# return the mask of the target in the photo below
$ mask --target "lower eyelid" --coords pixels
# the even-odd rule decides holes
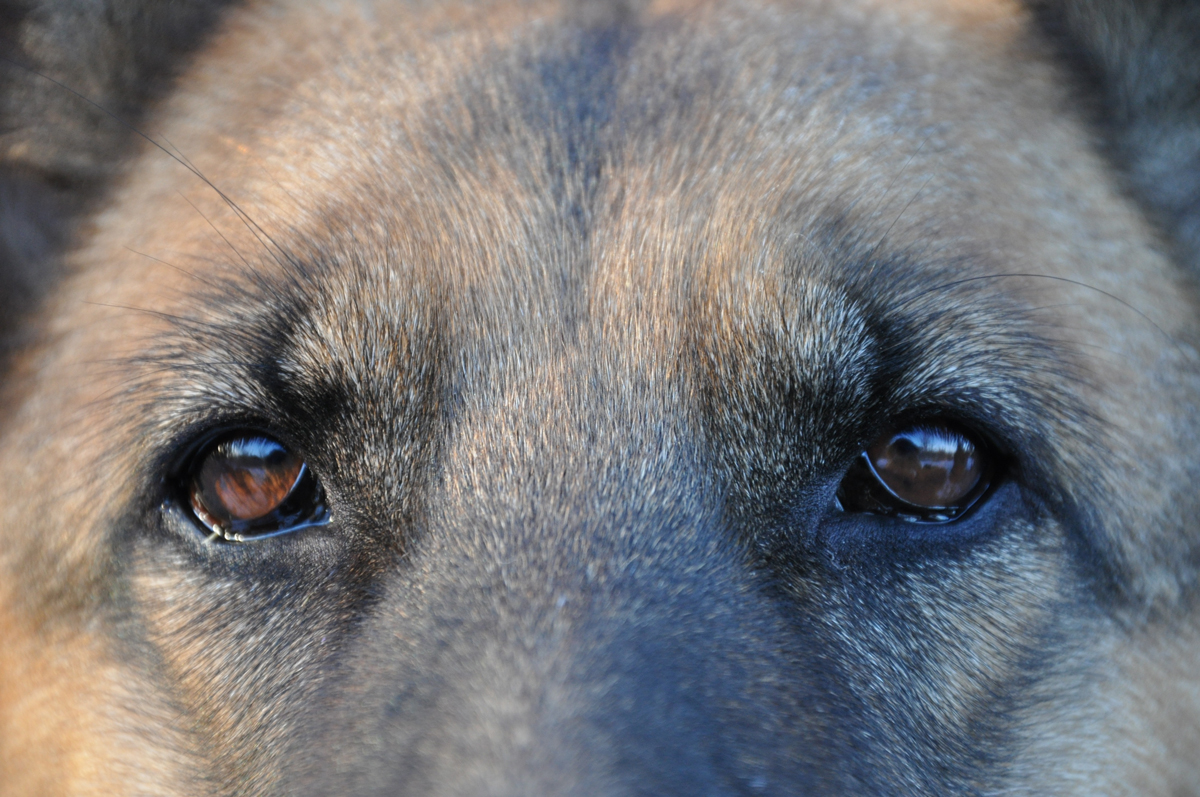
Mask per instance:
[[[985,538],[992,533],[1010,528],[1009,524],[1022,516],[1028,508],[1019,486],[1006,480],[993,484],[986,501],[979,501],[951,522],[900,522],[895,518],[878,514],[835,511],[816,521],[812,541],[837,563],[844,565],[853,560],[894,560],[896,556],[940,555],[960,550],[962,546]]]

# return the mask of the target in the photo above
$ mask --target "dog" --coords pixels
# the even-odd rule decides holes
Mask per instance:
[[[3,3],[0,277],[5,348],[0,423],[0,795],[1200,795],[1200,352],[1200,5],[1186,0],[804,0],[187,2]]]

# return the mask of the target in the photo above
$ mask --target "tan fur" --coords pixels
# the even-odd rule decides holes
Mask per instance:
[[[137,470],[175,421],[175,405],[138,403],[174,377],[136,359],[172,337],[172,318],[218,318],[200,297],[218,280],[288,273],[269,253],[318,238],[339,256],[354,251],[367,267],[330,273],[324,294],[281,367],[300,381],[330,369],[370,396],[410,378],[443,321],[463,390],[525,385],[485,408],[497,437],[438,453],[447,472],[467,475],[446,490],[521,503],[523,458],[560,443],[580,472],[621,458],[617,423],[594,441],[559,430],[586,389],[619,408],[754,406],[775,362],[814,391],[870,399],[871,384],[827,367],[828,351],[867,370],[877,356],[864,309],[829,277],[845,267],[817,243],[823,229],[800,208],[838,208],[869,251],[926,252],[965,265],[955,278],[982,277],[956,311],[921,330],[924,341],[972,340],[973,361],[933,355],[905,377],[910,396],[937,395],[949,383],[1003,406],[1010,390],[993,366],[1017,356],[992,315],[971,315],[971,302],[996,301],[1076,366],[1069,393],[1092,414],[1052,419],[1064,432],[1053,467],[1086,503],[1107,494],[1105,539],[1128,602],[1094,606],[1062,627],[1072,651],[1035,685],[1039,701],[1016,712],[1024,736],[1002,794],[1187,794],[1199,789],[1200,701],[1192,567],[1163,528],[1195,528],[1162,485],[1183,485],[1193,464],[1176,456],[1180,419],[1193,423],[1199,369],[1196,289],[1096,151],[1060,69],[1028,32],[1028,18],[1013,2],[714,3],[662,0],[644,8],[572,12],[585,21],[636,13],[646,26],[682,20],[680,33],[633,46],[616,102],[631,101],[651,83],[690,85],[695,40],[708,41],[739,67],[729,80],[626,148],[599,185],[586,246],[547,235],[558,215],[539,127],[519,118],[448,179],[439,160],[470,139],[474,109],[454,97],[468,83],[501,108],[514,101],[487,73],[549,35],[561,10],[555,2],[385,5],[366,13],[358,3],[255,3],[228,12],[220,29],[143,128],[179,159],[145,142],[69,260],[69,275],[38,314],[39,345],[22,352],[5,392],[0,444],[0,639],[0,794],[269,794],[286,788],[279,751],[305,729],[279,708],[319,703],[331,650],[314,645],[268,669],[256,655],[272,643],[237,615],[243,586],[188,571],[185,559],[114,561],[100,529],[131,499]],[[1054,613],[1092,588],[1071,565],[1071,533],[1054,518],[1009,530],[1026,548],[897,579],[895,598],[939,642],[935,650],[851,640],[860,609],[832,579],[785,577],[787,593],[831,600],[823,620],[878,669],[847,675],[864,704],[884,713],[900,680],[919,668],[920,727],[971,729],[991,694],[1013,679]],[[751,419],[730,409],[706,435],[726,440],[713,471],[734,495],[755,495],[751,474],[783,468],[774,417]],[[379,434],[379,493],[414,515],[422,499],[403,492],[420,475],[393,468],[429,456],[436,445],[402,437],[424,409],[415,386]],[[795,117],[768,78],[786,43],[779,31],[804,31],[813,74],[835,82]],[[133,612],[150,652],[135,664],[108,635],[115,613]],[[1029,366],[1027,388],[1050,396],[1063,392],[1063,372]],[[236,367],[195,390],[238,397],[246,388]],[[507,488],[469,480],[478,467],[509,461]],[[256,621],[291,635],[288,608],[272,605]],[[682,449],[689,421],[664,424],[663,450]],[[546,417],[546,439],[528,441],[517,418]],[[876,94],[851,84],[870,72],[887,76]],[[828,68],[846,51],[860,59],[852,75]],[[904,771],[897,790],[920,794],[919,773]],[[693,351],[710,366],[704,375],[679,364]],[[575,317],[588,319],[577,340],[562,332]]]

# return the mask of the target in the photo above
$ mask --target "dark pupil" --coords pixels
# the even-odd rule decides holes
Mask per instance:
[[[950,430],[917,428],[883,438],[867,449],[868,459],[883,484],[900,499],[914,505],[931,508],[952,507],[975,488],[982,474],[982,462],[974,444],[965,437]]]
[[[198,512],[203,512],[219,523],[253,520],[265,516],[283,503],[300,477],[304,462],[275,441],[264,437],[240,437],[221,442],[207,455],[196,475],[193,488],[193,503]]]

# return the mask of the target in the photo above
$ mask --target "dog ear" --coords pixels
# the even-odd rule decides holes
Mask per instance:
[[[1131,188],[1173,241],[1178,258],[1200,274],[1200,0],[1029,0],[1034,16],[1084,91],[1091,92],[1093,116],[1111,159],[1128,176]]]
[[[145,109],[166,89],[186,57],[206,36],[229,0],[15,0],[0,0],[0,354],[19,320],[56,277],[55,256],[69,239],[72,223],[114,177]]]

